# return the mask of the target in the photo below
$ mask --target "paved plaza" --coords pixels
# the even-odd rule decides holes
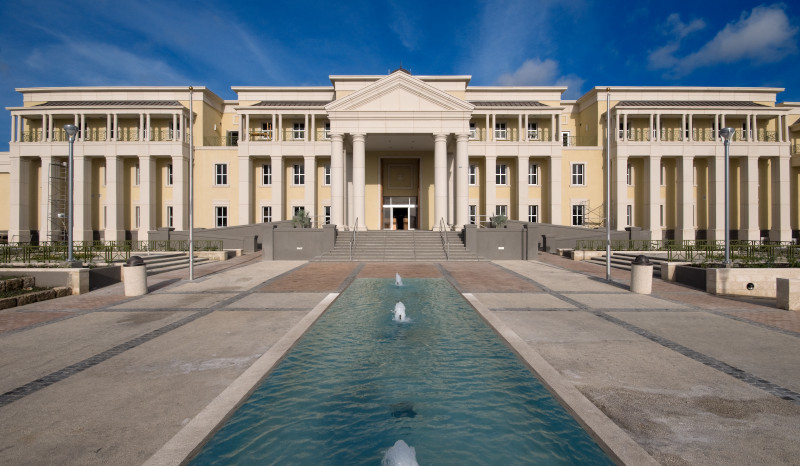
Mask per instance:
[[[446,278],[507,341],[592,434],[599,438],[619,461],[634,464],[797,464],[800,448],[800,312],[777,310],[773,300],[727,299],[656,279],[650,296],[629,293],[630,272],[612,270],[612,284],[605,281],[605,268],[544,254],[534,261],[411,263],[368,263],[264,262],[259,253],[196,267],[196,279],[190,283],[184,270],[149,277],[149,295],[125,298],[121,283],[89,293],[0,311],[0,464],[177,464],[214,425],[236,404],[355,278]]]

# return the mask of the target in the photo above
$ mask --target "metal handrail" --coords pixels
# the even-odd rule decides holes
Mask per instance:
[[[356,218],[354,224],[352,228],[352,234],[350,242],[350,261],[354,260],[353,259],[353,249],[356,243],[356,236],[358,229],[358,218]]]
[[[444,217],[440,218],[439,227],[440,235],[442,240],[444,252],[445,252],[446,260],[449,261],[449,240],[446,234],[446,225],[443,218]]]

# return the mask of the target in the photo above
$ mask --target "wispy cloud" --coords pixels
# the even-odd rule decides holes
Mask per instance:
[[[390,9],[390,13],[392,20],[390,23],[390,28],[396,35],[402,44],[407,50],[412,51],[416,49],[422,34],[416,26],[413,20],[410,16],[410,12],[408,8],[394,0],[389,3]]]
[[[749,12],[743,12],[737,21],[729,23],[710,40],[695,52],[681,57],[677,53],[684,38],[691,34],[704,28],[705,24],[702,20],[695,20],[687,24],[681,22],[677,14],[669,15],[664,27],[673,38],[668,44],[650,52],[648,59],[650,69],[667,69],[666,77],[676,78],[685,76],[700,68],[717,65],[748,61],[754,64],[771,63],[777,62],[797,52],[796,38],[799,28],[791,24],[782,4],[777,5],[755,7]]]
[[[538,58],[527,59],[518,69],[511,73],[503,74],[498,78],[497,83],[506,86],[535,86],[554,85],[567,86],[568,88],[564,95],[565,98],[577,98],[581,93],[581,89],[585,80],[574,74],[561,75],[558,62],[552,59],[548,59],[542,60]]]

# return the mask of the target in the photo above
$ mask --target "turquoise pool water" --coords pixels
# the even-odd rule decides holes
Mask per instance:
[[[457,292],[444,279],[405,279],[402,288],[385,279],[357,279],[333,304],[230,420],[215,434],[190,464],[198,465],[211,464],[379,464],[387,450],[400,439],[415,448],[418,464],[613,464],[607,456]],[[410,322],[395,322],[391,312],[396,302],[403,301]]]

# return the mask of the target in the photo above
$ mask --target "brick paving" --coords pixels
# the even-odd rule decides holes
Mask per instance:
[[[402,278],[438,278],[442,276],[441,272],[435,264],[420,263],[386,262],[384,263],[366,263],[359,273],[357,278],[395,278],[395,274],[399,273]]]
[[[50,321],[75,314],[70,312],[60,312],[24,311],[11,310],[7,312],[6,311],[0,312],[0,333],[6,332]]]
[[[462,292],[478,293],[483,292],[538,292],[543,291],[530,282],[515,275],[489,262],[461,262],[457,263],[441,263],[442,266],[458,284]]]
[[[255,291],[259,292],[336,292],[350,275],[359,265],[358,263],[310,263],[305,266],[295,270],[284,276],[279,277]]]

